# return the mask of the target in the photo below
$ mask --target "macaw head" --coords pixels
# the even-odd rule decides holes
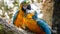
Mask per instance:
[[[43,16],[43,14],[39,7],[35,4],[30,4],[29,1],[22,1],[20,5],[21,9],[19,10],[22,10],[25,14],[25,15],[29,13],[32,13],[36,15],[35,12],[36,11],[37,12],[37,16],[38,18],[42,18]]]
[[[28,10],[26,9],[31,10],[31,5],[30,7],[29,1],[24,1],[22,2],[21,2],[20,6],[20,10],[21,10],[26,13],[27,11]]]

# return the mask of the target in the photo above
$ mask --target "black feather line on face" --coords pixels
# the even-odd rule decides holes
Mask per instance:
[[[26,8],[25,10],[22,6],[22,10],[25,14],[26,12]]]

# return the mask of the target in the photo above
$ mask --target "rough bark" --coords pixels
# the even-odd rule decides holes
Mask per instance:
[[[12,24],[7,23],[6,20],[5,20],[1,18],[0,19],[0,23],[3,27],[1,31],[0,29],[0,34],[34,34],[32,32],[28,32],[20,28],[18,28]]]
[[[53,4],[54,4],[53,0],[47,0],[43,3],[42,7],[43,5],[42,9],[43,15],[44,13],[43,19],[46,20],[47,23],[51,26],[52,26],[52,21],[53,9]]]

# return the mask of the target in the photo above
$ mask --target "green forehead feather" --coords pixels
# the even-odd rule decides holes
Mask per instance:
[[[29,0],[24,0],[22,3],[24,4],[29,3]]]

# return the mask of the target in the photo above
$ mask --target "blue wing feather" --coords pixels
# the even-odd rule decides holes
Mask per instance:
[[[37,21],[38,26],[42,28],[43,31],[47,34],[51,34],[51,31],[48,24],[42,19],[41,19]]]
[[[47,34],[51,34],[51,31],[48,24],[47,24],[45,20],[41,19],[38,19],[37,17],[37,13],[35,13],[35,15],[31,18],[37,21],[37,25]]]
[[[13,25],[14,23],[14,22],[17,17],[17,15],[19,11],[18,11],[14,14],[13,19]]]

